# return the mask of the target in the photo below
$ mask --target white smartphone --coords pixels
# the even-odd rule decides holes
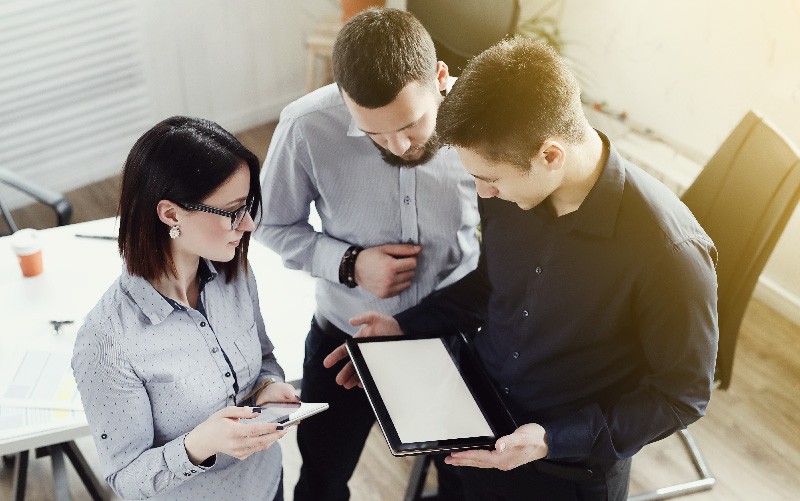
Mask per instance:
[[[272,422],[277,423],[285,427],[291,426],[306,418],[328,409],[329,403],[313,403],[301,402],[299,403],[268,403],[261,406],[261,412],[259,416],[252,418],[246,418],[240,419],[241,422],[248,423],[255,423]]]

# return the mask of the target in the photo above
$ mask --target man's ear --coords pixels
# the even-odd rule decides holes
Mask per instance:
[[[168,200],[160,200],[157,205],[157,213],[160,220],[165,224],[170,227],[180,224],[180,207]]]
[[[437,62],[436,70],[437,90],[441,93],[445,92],[448,86],[449,70],[447,64],[442,61]]]
[[[558,170],[563,166],[565,159],[566,152],[561,143],[555,140],[546,140],[540,149],[538,157],[546,167],[549,170]]]

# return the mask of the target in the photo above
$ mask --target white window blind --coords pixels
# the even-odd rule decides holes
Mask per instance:
[[[0,0],[0,165],[45,186],[64,191],[117,173],[134,141],[150,124],[150,105],[142,65],[139,21],[133,0]],[[4,200],[13,207],[27,203],[21,196],[3,192]]]

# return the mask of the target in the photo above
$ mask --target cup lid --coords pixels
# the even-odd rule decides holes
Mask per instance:
[[[39,235],[37,230],[30,228],[21,229],[11,235],[10,240],[10,244],[11,248],[17,255],[24,256],[33,254],[37,252],[41,249],[41,243],[39,239]]]

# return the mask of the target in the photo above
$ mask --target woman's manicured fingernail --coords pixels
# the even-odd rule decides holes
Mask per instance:
[[[277,431],[282,431],[286,428],[284,426],[280,425],[279,424],[276,428]]]
[[[252,412],[256,413],[260,413],[262,412],[262,408],[260,407],[253,407],[252,410]]]

